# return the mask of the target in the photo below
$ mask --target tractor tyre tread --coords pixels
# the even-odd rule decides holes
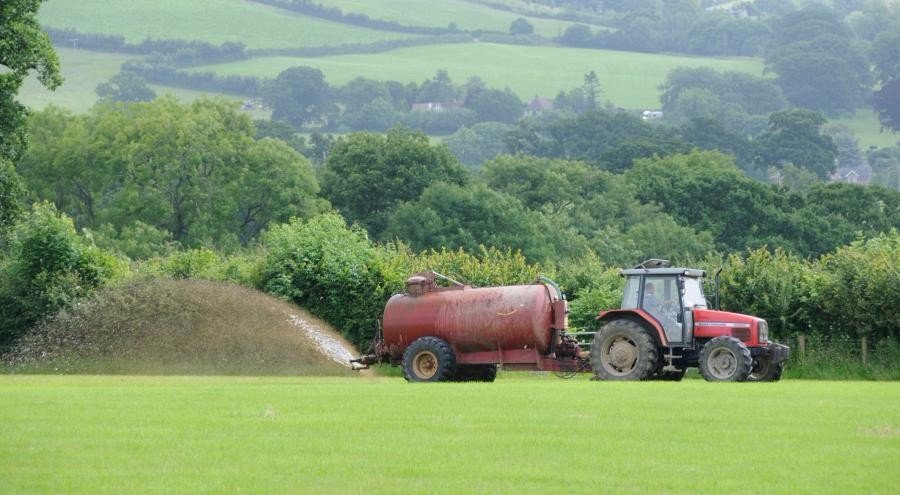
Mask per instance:
[[[749,348],[742,342],[738,339],[732,336],[719,336],[706,343],[701,350],[699,358],[699,366],[700,374],[708,381],[720,381],[743,382],[748,380],[751,374],[753,366],[753,360]],[[720,347],[726,347],[732,352],[736,360],[734,372],[728,378],[722,378],[716,377],[709,367],[709,359],[712,352]]]
[[[634,321],[626,319],[618,319],[610,321],[603,325],[595,335],[591,345],[590,358],[595,380],[614,380],[618,381],[633,380],[649,380],[658,366],[658,350],[657,345],[650,333],[645,327]],[[606,368],[603,364],[601,357],[601,350],[603,346],[609,344],[609,339],[624,336],[637,346],[637,359],[632,369],[624,374],[618,374]]]

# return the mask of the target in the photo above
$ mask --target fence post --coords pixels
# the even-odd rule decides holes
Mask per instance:
[[[863,365],[867,365],[867,336],[863,336],[861,340],[862,360]]]
[[[805,335],[801,334],[798,334],[798,351],[800,360],[803,360],[805,356],[805,347],[806,342]]]

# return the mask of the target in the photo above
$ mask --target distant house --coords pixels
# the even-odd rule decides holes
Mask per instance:
[[[646,110],[642,112],[642,120],[651,120],[662,119],[664,115],[663,111],[655,110]]]
[[[538,115],[545,111],[554,110],[554,104],[552,99],[535,96],[526,106],[525,111],[525,115],[530,116]]]
[[[411,111],[416,112],[441,112],[445,110],[460,108],[461,104],[457,102],[426,102],[422,103],[416,103],[412,104]]]
[[[837,169],[830,177],[831,182],[842,182],[852,184],[868,184],[871,180],[871,167],[867,164],[855,167],[844,167]]]

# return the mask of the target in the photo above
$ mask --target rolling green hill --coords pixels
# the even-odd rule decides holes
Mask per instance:
[[[119,8],[104,0],[55,0],[44,3],[39,13],[41,24],[55,28],[74,28],[81,32],[98,33],[124,36],[127,42],[137,43],[146,38],[200,40],[218,44],[229,41],[243,43],[250,48],[282,48],[368,42],[409,37],[409,34],[368,29],[296,14],[285,10],[243,0],[131,0]]]
[[[418,0],[320,0],[321,4],[339,8],[346,13],[362,13],[370,17],[393,21],[407,25],[446,27],[453,22],[462,30],[486,30],[508,32],[511,23],[517,18],[524,17],[535,29],[535,33],[549,38],[559,36],[572,22],[532,17],[494,9],[475,3],[462,0],[446,0],[438,2],[425,2]],[[424,8],[423,4],[431,4]]]
[[[490,86],[501,87],[508,86],[523,99],[530,99],[537,95],[553,97],[562,89],[570,89],[582,84],[584,74],[592,70],[598,73],[605,98],[625,108],[655,108],[659,106],[659,86],[671,69],[680,66],[705,66],[720,70],[738,70],[760,75],[762,71],[762,62],[755,59],[720,59],[553,47],[531,47],[482,43],[455,44],[405,48],[379,54],[361,54],[315,58],[269,57],[195,68],[200,71],[212,70],[221,74],[252,75],[271,78],[289,67],[303,65],[319,68],[324,72],[330,84],[342,84],[355,77],[362,76],[381,80],[414,81],[420,82],[433,76],[438,69],[447,69],[453,79],[461,82],[472,75],[478,75]]]
[[[757,59],[692,57],[541,46],[502,45],[476,42],[456,45],[426,45],[371,54],[355,54],[311,58],[268,57],[194,68],[193,70],[271,78],[287,68],[304,64],[322,69],[331,85],[339,85],[358,76],[405,82],[426,80],[439,69],[447,69],[457,83],[475,74],[494,87],[508,86],[526,100],[538,95],[548,97],[580,85],[584,74],[594,69],[599,75],[604,99],[624,108],[658,108],[659,87],[670,70],[679,66],[705,66],[720,70],[737,70],[761,75],[763,63]],[[373,29],[329,21],[246,0],[195,0],[187,3],[174,0],[133,0],[124,5],[97,0],[55,0],[43,3],[39,17],[43,25],[59,29],[72,28],[85,33],[99,33],[123,36],[128,42],[137,43],[147,38],[197,40],[218,44],[228,41],[240,42],[251,48],[294,48],[362,43],[418,37],[405,33]],[[539,34],[550,39],[568,27],[571,22],[521,15],[508,9],[559,14],[559,10],[513,0],[470,1],[466,0],[318,0],[322,5],[340,8],[346,14],[365,14],[371,18],[418,26],[445,27],[454,22],[462,30],[479,29],[506,32],[514,19],[525,16]],[[77,111],[84,111],[96,102],[95,87],[117,72],[121,63],[136,56],[73,50],[79,41],[70,39],[72,46],[57,47],[67,82],[55,92],[49,92],[30,79],[19,96],[27,105],[42,107],[52,103]],[[874,114],[864,109],[852,117],[837,119],[858,133],[862,147],[891,145],[897,141],[894,135],[879,132],[879,124]],[[154,86],[158,94],[171,93],[187,101],[205,93],[179,88]],[[222,95],[236,100],[243,97]]]

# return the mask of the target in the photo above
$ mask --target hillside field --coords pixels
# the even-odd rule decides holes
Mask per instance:
[[[374,18],[397,22],[404,25],[447,27],[451,22],[456,24],[460,29],[497,31],[505,33],[509,31],[511,23],[518,18],[525,18],[534,28],[534,32],[548,38],[554,38],[559,36],[574,22],[533,17],[495,9],[474,2],[463,0],[337,0],[319,0],[320,4],[339,8],[345,13],[362,13]],[[598,26],[591,26],[596,30],[602,28]]]
[[[584,75],[594,69],[599,77],[604,99],[609,99],[616,105],[627,108],[657,108],[659,104],[659,87],[671,69],[681,66],[706,66],[720,71],[732,70],[761,75],[763,68],[761,60],[744,58],[722,59],[555,47],[531,47],[483,43],[468,43],[405,48],[378,54],[361,54],[315,58],[267,57],[238,62],[199,67],[193,70],[262,77],[273,77],[287,68],[304,65],[318,68],[324,72],[330,85],[339,85],[359,76],[380,80],[411,81],[420,82],[432,77],[438,69],[446,69],[455,81],[464,82],[469,76],[478,75],[491,87],[509,87],[527,101],[537,95],[553,97],[561,90],[582,86]]]
[[[42,25],[60,29],[74,28],[81,32],[121,35],[129,42],[138,43],[146,38],[198,40],[219,44],[229,41],[243,43],[250,48],[282,48],[353,43],[366,43],[388,39],[409,38],[410,34],[368,29],[297,14],[289,11],[243,0],[192,0],[188,2],[173,0],[143,0],[129,1],[127,8],[114,8],[105,0],[55,0],[42,4],[38,17]]]
[[[0,376],[0,476],[3,493],[449,493],[770,493],[894,493],[900,481],[900,387],[899,383],[784,381],[777,383],[712,384],[701,381],[624,383],[592,382],[583,376],[566,382],[550,375],[503,374],[495,384],[453,383],[411,385],[398,378],[278,378],[226,377]]]

